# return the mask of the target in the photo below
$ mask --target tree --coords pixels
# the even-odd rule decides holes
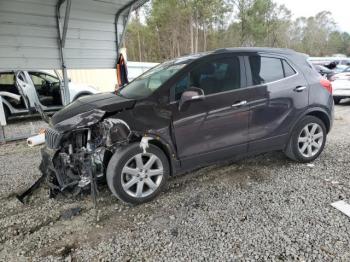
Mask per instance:
[[[350,34],[338,31],[331,13],[326,11],[321,12],[312,17],[302,17],[292,20],[291,13],[286,6],[277,4],[272,0],[153,0],[142,9],[140,13],[135,13],[127,29],[126,42],[128,49],[129,60],[142,61],[154,61],[159,62],[186,54],[200,52],[224,47],[243,46],[264,46],[290,48],[314,56],[331,55],[335,53],[341,53],[350,55]]]

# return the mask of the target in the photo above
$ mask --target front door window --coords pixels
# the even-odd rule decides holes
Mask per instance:
[[[176,83],[172,90],[173,96],[173,100],[176,101],[180,99],[181,95],[186,89],[190,87],[194,87],[201,88],[206,96],[219,93],[235,90],[241,88],[240,63],[238,57],[231,57],[229,58],[222,58],[211,61],[198,66],[195,68],[188,74],[182,77],[182,79]]]
[[[47,74],[40,72],[29,72],[29,74],[34,85],[40,102],[43,105],[49,107],[58,106],[62,106],[62,101],[60,89],[60,84],[59,79]]]

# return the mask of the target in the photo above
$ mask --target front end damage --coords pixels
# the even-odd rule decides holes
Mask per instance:
[[[46,145],[42,150],[42,161],[40,165],[42,176],[34,185],[33,189],[37,188],[39,183],[46,181],[50,191],[50,197],[54,197],[60,193],[67,195],[77,195],[84,191],[90,192],[96,205],[97,185],[98,180],[103,180],[109,159],[119,147],[125,145],[138,135],[131,131],[127,123],[120,119],[110,118],[104,118],[105,111],[95,109],[78,115],[57,124],[53,127],[47,129],[45,135]],[[30,189],[17,198],[23,202],[24,198],[31,193]]]

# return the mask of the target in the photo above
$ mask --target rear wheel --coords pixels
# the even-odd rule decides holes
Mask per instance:
[[[335,104],[339,104],[341,100],[341,98],[337,97],[333,97],[334,101]]]
[[[314,161],[322,152],[324,148],[326,141],[326,137],[327,133],[323,121],[316,117],[312,116],[305,116],[294,129],[286,150],[286,155],[293,160],[305,163]]]
[[[107,170],[107,182],[110,189],[115,196],[126,203],[135,204],[139,204],[144,203],[153,199],[160,193],[166,182],[170,172],[169,167],[168,159],[161,149],[153,145],[150,145],[145,154],[141,149],[138,142],[117,151],[110,160]]]

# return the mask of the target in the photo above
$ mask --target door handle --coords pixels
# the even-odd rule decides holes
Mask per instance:
[[[302,92],[306,89],[308,88],[305,86],[298,86],[293,90],[296,92]]]
[[[231,106],[233,107],[239,107],[247,104],[247,101],[243,100],[245,101],[241,101],[236,103]]]

